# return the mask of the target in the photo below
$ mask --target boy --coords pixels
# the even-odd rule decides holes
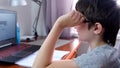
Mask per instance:
[[[117,51],[113,47],[115,44],[116,38],[119,28],[119,10],[117,6],[116,5],[115,1],[111,0],[79,0],[76,5],[76,11],[72,11],[58,18],[53,27],[51,31],[40,49],[33,65],[33,68],[119,68],[119,64],[120,65],[118,61]],[[76,58],[72,60],[66,60],[56,61],[52,61],[53,52],[54,50],[55,44],[61,33],[64,28],[69,27],[73,27],[74,25],[77,30],[79,38],[79,40],[86,41],[89,43],[92,50],[93,51],[91,51]]]

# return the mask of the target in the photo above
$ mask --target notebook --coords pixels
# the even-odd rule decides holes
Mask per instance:
[[[17,13],[15,11],[3,9],[0,9],[0,62],[10,63],[14,63],[18,61],[23,58],[24,58],[38,50],[40,47],[41,46],[26,44],[21,44],[17,45],[16,42],[16,33],[17,29],[16,31],[17,19]]]

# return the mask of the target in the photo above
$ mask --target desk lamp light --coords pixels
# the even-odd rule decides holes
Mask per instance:
[[[42,1],[36,0],[31,0],[34,1],[37,5],[38,3],[39,7],[37,15],[35,18],[33,25],[33,30],[35,38],[36,40],[38,36],[37,30],[37,27],[39,18],[41,6],[42,5]],[[23,6],[27,5],[27,4],[26,0],[11,0],[11,6],[14,6],[12,7],[17,6]]]
[[[37,30],[37,27],[40,14],[41,7],[42,3],[42,1],[36,0],[31,0],[34,1],[37,5],[38,3],[39,7],[37,15],[35,18],[33,25],[33,28],[34,32],[33,30],[34,34],[36,40],[38,36]]]

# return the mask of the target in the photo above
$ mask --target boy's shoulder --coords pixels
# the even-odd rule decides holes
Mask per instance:
[[[89,54],[93,54],[99,55],[101,54],[100,53],[105,55],[110,56],[110,54],[112,54],[116,52],[118,50],[108,44],[106,44],[101,46],[95,48],[95,49],[90,52],[87,53]],[[99,53],[99,54],[98,54],[98,53]]]
[[[86,56],[90,57],[91,55],[95,59],[96,58],[96,59],[98,58],[101,59],[103,62],[104,60],[108,61],[109,59],[116,58],[118,56],[118,52],[117,49],[107,44],[106,45],[103,45],[94,49],[93,51],[87,53]],[[97,58],[96,58],[97,57]]]
[[[84,66],[93,67],[93,68],[99,68],[99,66],[104,66],[106,64],[107,65],[110,62],[110,59],[113,59],[112,61],[114,62],[114,61],[116,58],[113,59],[113,57],[117,50],[114,48],[108,45],[105,45],[95,48],[94,50],[91,51],[91,52],[88,52],[88,53],[84,54],[76,58],[76,59],[73,60],[75,61],[77,64],[81,66],[84,67]],[[116,61],[115,62],[116,62]]]

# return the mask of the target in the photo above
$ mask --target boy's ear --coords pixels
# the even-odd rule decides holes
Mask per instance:
[[[103,30],[103,29],[102,25],[98,22],[96,24],[95,22],[94,29],[94,33],[97,34],[101,34]]]

